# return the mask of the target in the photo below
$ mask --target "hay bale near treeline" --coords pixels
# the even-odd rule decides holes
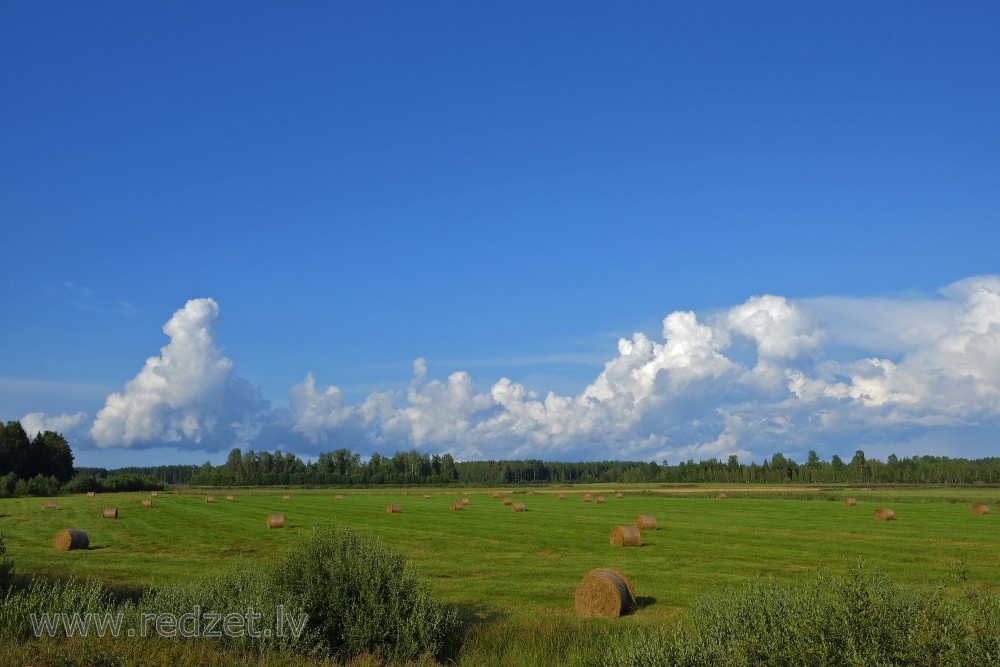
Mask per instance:
[[[510,497],[504,497],[502,500],[502,504],[506,506],[510,506],[512,503],[512,501]]]
[[[430,495],[428,494],[423,494],[422,498],[425,500],[429,500],[430,499]]]
[[[461,499],[461,503],[462,505],[466,505],[470,504],[470,499],[466,497]]]
[[[564,494],[560,493],[558,494],[557,495],[557,499],[560,500],[564,500],[565,497]]]
[[[971,510],[973,515],[985,515],[989,513],[990,509],[988,505],[982,504],[973,504]]]
[[[716,499],[727,499],[727,494],[723,492],[720,492],[716,494]]]
[[[52,501],[46,501],[44,504],[44,509],[49,510],[53,510],[57,509],[57,505],[56,502]]]
[[[596,496],[595,501],[597,504],[601,504],[605,503],[605,497],[603,496]]]
[[[610,538],[610,545],[618,547],[636,547],[641,546],[641,533],[638,527],[632,526],[616,526],[612,528]]]
[[[591,502],[592,500],[592,495],[589,493],[584,493],[581,498],[582,503],[583,502]]]
[[[633,525],[639,530],[655,530],[657,529],[655,516],[651,515],[636,515]]]
[[[334,499],[338,501],[343,499],[343,495],[339,494],[337,494]]]
[[[623,496],[622,492],[616,492],[614,496],[616,498],[622,498]]]
[[[104,508],[103,513],[103,518],[114,519],[118,519],[118,508]]]
[[[857,502],[855,498],[850,497],[842,499],[842,503],[846,506],[856,506]]]
[[[274,515],[268,515],[266,523],[268,529],[279,528],[285,528],[285,516],[282,514],[276,514]]]
[[[150,493],[150,497],[154,498],[158,497],[158,492],[154,491]]]
[[[387,505],[386,512],[389,513],[401,513],[402,509],[400,504],[391,504],[391,503]]]
[[[87,498],[91,498],[95,497],[95,492],[91,491],[90,491],[86,493]]]
[[[214,496],[206,496],[205,499],[205,503],[214,503]]]
[[[463,510],[465,506],[463,503],[459,502],[452,502],[454,503],[450,503],[450,510],[453,511],[458,511]]]
[[[526,512],[525,504],[520,502],[516,502],[518,503],[513,503],[511,507],[513,512]]]
[[[890,521],[895,520],[895,516],[893,510],[886,508],[880,508],[875,510],[874,515],[874,519],[880,521]]]
[[[634,589],[630,581],[621,572],[608,568],[597,568],[589,572],[578,585],[576,589],[574,610],[581,616],[591,618],[614,618],[634,612],[638,608]]]
[[[226,497],[226,501],[229,502],[231,502],[235,500],[235,496],[233,495],[227,495]]]
[[[290,501],[290,495],[283,495],[282,500],[285,501]]]
[[[65,551],[71,550],[86,549],[89,547],[89,538],[87,533],[83,530],[71,529],[64,529],[57,532],[53,541],[53,545],[56,550]]]
[[[152,500],[150,499],[143,499],[141,502],[141,507],[151,507],[152,505]]]

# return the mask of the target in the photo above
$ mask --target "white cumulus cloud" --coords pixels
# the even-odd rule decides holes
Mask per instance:
[[[132,446],[138,443],[168,443],[228,446],[248,441],[256,432],[258,418],[266,406],[258,390],[237,375],[233,362],[224,356],[214,343],[212,328],[220,310],[214,299],[204,298],[189,301],[164,325],[163,330],[171,341],[160,350],[160,356],[150,357],[136,377],[127,382],[123,392],[109,395],[89,432],[98,447]]]

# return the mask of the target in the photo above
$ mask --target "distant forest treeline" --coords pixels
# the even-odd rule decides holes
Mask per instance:
[[[815,451],[810,451],[806,462],[800,464],[778,453],[762,463],[742,463],[733,455],[725,463],[717,460],[687,461],[672,465],[665,462],[602,461],[569,463],[534,460],[482,461],[455,461],[451,454],[431,455],[415,451],[399,452],[390,457],[374,454],[365,462],[360,454],[344,449],[320,454],[316,461],[305,462],[293,454],[246,451],[234,448],[223,465],[169,466],[118,469],[115,474],[154,478],[165,483],[214,486],[323,485],[409,485],[434,484],[485,485],[549,483],[737,483],[801,484],[818,483],[1000,484],[1000,458],[968,459],[927,456],[899,458],[891,454],[885,462],[867,458],[861,449],[847,463],[835,454],[830,461],[821,461]],[[78,472],[99,478],[113,473],[101,469],[81,468]]]

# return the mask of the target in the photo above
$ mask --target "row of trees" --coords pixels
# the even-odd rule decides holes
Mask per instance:
[[[452,484],[611,483],[671,483],[862,484],[878,483],[935,484],[1000,484],[1000,457],[973,460],[926,456],[901,458],[891,454],[885,462],[869,458],[859,449],[847,463],[835,454],[829,462],[821,460],[815,451],[810,451],[805,463],[798,463],[780,453],[761,463],[741,463],[735,455],[724,462],[712,459],[698,462],[691,460],[673,465],[668,463],[621,461],[580,462],[545,462],[540,460],[478,461],[456,462],[450,454],[432,455],[415,451],[397,452],[391,458],[375,453],[365,462],[359,454],[343,449],[321,454],[316,461],[304,462],[294,454],[246,451],[234,448],[223,465],[206,464],[192,469],[189,478],[175,482],[211,486],[248,485],[313,485]],[[158,469],[133,469],[138,473],[155,476]]]

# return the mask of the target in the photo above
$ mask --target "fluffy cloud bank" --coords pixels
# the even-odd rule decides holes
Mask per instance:
[[[192,299],[164,325],[163,330],[171,341],[161,349],[160,356],[150,357],[138,375],[127,383],[123,392],[109,395],[89,432],[98,447],[131,446],[137,443],[225,443],[245,443],[255,436],[259,428],[259,419],[268,408],[259,391],[237,375],[232,361],[222,355],[214,343],[212,328],[220,309],[213,299]]]
[[[706,314],[675,312],[665,316],[659,340],[640,332],[618,341],[617,353],[578,395],[539,395],[505,377],[478,391],[468,372],[456,371],[443,380],[428,380],[426,362],[418,358],[406,392],[374,392],[363,401],[351,403],[336,386],[318,387],[312,374],[290,389],[288,409],[273,410],[216,347],[212,330],[219,308],[211,298],[189,301],[163,328],[170,340],[119,393],[110,394],[89,432],[98,447],[172,444],[203,448],[241,446],[268,447],[308,453],[343,445],[384,452],[404,448],[450,451],[460,458],[503,458],[507,457],[676,459],[758,455],[848,441],[895,441],[918,438],[929,429],[994,425],[1000,416],[1000,276],[979,276],[951,284],[934,299],[879,299],[819,298],[795,302],[776,295],[757,296],[724,311]]]

